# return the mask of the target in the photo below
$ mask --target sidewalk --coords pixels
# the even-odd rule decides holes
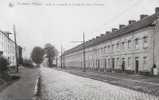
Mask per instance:
[[[81,71],[83,70],[75,69],[64,69],[63,71],[69,72],[69,73],[77,75],[84,77],[85,77],[101,81],[115,85],[121,86],[127,88],[135,90],[142,92],[148,93],[156,96],[159,96],[159,77],[152,77],[140,75],[134,74],[119,73],[105,72],[100,72],[87,70],[86,72]]]
[[[17,81],[11,85],[7,87],[7,88],[0,92],[0,100],[32,100],[33,96],[33,92],[35,83],[36,80],[39,75],[39,69],[37,68],[32,69],[21,67],[20,70],[21,71],[17,74],[20,75],[21,78]]]

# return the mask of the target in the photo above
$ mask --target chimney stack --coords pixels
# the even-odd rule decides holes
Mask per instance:
[[[140,16],[140,20],[141,20],[148,16],[149,15],[141,14]]]
[[[110,34],[111,32],[110,31],[106,31],[105,34]]]
[[[99,38],[99,36],[96,36],[96,38]]]
[[[101,34],[100,37],[103,37],[104,35],[105,34]]]
[[[121,24],[120,26],[119,24],[119,29],[121,29],[125,27],[126,25]]]
[[[156,7],[155,9],[155,13],[158,17],[159,15],[159,7]]]
[[[115,32],[119,30],[116,28],[112,28],[112,32]]]
[[[129,25],[135,23],[137,21],[133,20],[129,20]]]

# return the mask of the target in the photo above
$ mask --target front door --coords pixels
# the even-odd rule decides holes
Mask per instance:
[[[96,60],[97,70],[99,70],[100,66],[100,60]]]
[[[107,65],[107,59],[105,59],[104,64],[104,71],[106,71]]]
[[[98,60],[98,70],[100,70],[100,60]]]
[[[122,62],[122,70],[124,73],[125,69],[125,59],[123,57]]]
[[[115,60],[116,59],[112,58],[112,70],[114,70],[115,64]]]
[[[137,56],[135,59],[135,72],[138,73],[139,65],[139,61]]]

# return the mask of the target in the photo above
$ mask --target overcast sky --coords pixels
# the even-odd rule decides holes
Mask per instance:
[[[155,7],[159,6],[159,0],[75,0],[19,0],[0,0],[0,30],[7,31],[12,31],[13,24],[17,25],[16,26],[17,38],[18,42],[21,46],[25,48],[24,51],[24,56],[29,58],[31,50],[35,46],[43,46],[47,43],[52,43],[59,51],[62,43],[64,50],[71,48],[80,43],[71,43],[71,41],[78,41],[82,40],[82,33],[85,32],[86,40],[88,40],[107,31],[110,31],[112,27],[117,27],[121,24],[128,24],[128,20],[132,19],[139,20],[139,14],[146,14],[150,15],[154,13]],[[12,7],[8,6],[10,1],[13,5]],[[46,4],[50,3],[50,6],[46,5]]]

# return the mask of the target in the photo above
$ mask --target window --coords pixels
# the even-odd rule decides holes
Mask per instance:
[[[103,52],[103,48],[101,48],[101,50],[100,54],[104,53]]]
[[[135,40],[135,47],[137,50],[139,43],[139,39],[137,37]]]
[[[148,37],[146,36],[143,37],[144,43],[147,43],[148,41]]]
[[[131,64],[131,57],[128,57],[128,68]]]
[[[125,42],[122,42],[122,47],[125,48]]]
[[[106,45],[104,48],[104,52],[106,52]]]
[[[112,50],[114,50],[114,43],[112,46]]]
[[[131,48],[131,40],[128,40],[128,48]]]
[[[147,62],[147,56],[144,56],[143,59],[143,64],[145,65]]]
[[[109,58],[108,61],[108,65],[110,68],[111,63]]]
[[[110,50],[110,45],[108,45],[108,50]]]
[[[143,38],[143,48],[147,48],[148,46],[148,38],[149,37],[145,36]]]
[[[117,48],[119,48],[119,43],[117,43]]]
[[[119,65],[119,58],[117,58],[116,63],[117,68]]]

